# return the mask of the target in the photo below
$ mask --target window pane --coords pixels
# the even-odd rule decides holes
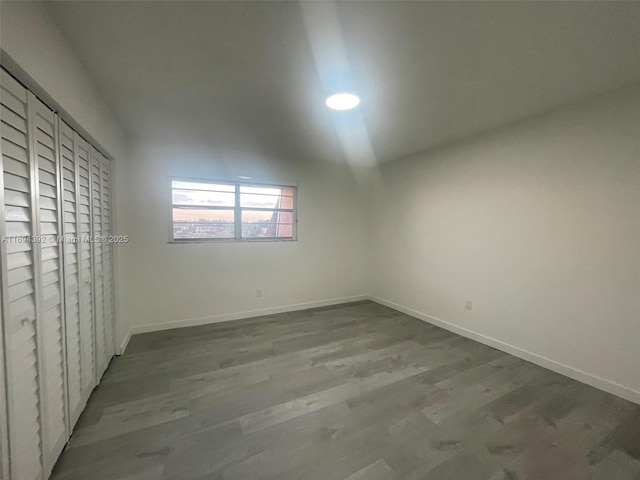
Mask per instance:
[[[240,186],[241,207],[266,208],[293,208],[293,187],[260,187]]]
[[[173,180],[172,183],[172,188],[177,189],[203,190],[206,191],[231,192],[235,192],[235,185],[223,184],[204,183],[194,182],[189,182]]]
[[[173,198],[172,199],[174,205],[199,206],[226,206],[233,207],[235,204],[235,193],[194,190],[190,190],[174,189],[172,193]]]
[[[234,238],[234,224],[235,216],[233,210],[195,209],[191,209],[173,208],[173,235],[175,239],[224,238]]]
[[[242,210],[242,234],[243,238],[293,238],[293,212],[266,211]]]
[[[197,206],[226,206],[233,207],[235,204],[235,185],[215,184],[192,182],[178,181],[174,180],[172,183],[172,201],[174,205]]]
[[[242,238],[248,239],[255,238],[293,238],[293,224],[269,224],[251,223],[251,224],[242,224]]]

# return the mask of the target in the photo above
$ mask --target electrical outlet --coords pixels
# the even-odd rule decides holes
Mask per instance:
[[[472,310],[472,302],[471,300],[467,300],[465,303],[465,309],[468,310]]]
[[[256,296],[257,298],[261,298],[263,296],[263,292],[262,289],[256,289]]]

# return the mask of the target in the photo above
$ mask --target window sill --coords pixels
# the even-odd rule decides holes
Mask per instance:
[[[243,239],[239,240],[233,239],[196,239],[174,240],[170,240],[166,243],[171,244],[200,244],[235,243],[239,244],[252,243],[263,243],[286,242],[295,242],[299,239],[295,238],[261,238],[257,239]]]

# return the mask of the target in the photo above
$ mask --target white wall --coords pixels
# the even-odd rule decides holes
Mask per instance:
[[[385,165],[372,195],[371,214],[370,284],[372,295],[425,319],[515,353],[638,402],[640,394],[640,84],[443,148]],[[473,310],[465,310],[465,300],[473,300]]]
[[[5,54],[23,70],[29,78],[19,78],[30,86],[33,82],[49,96],[107,152],[115,160],[115,173],[116,197],[114,226],[120,232],[127,232],[127,222],[125,216],[118,213],[123,212],[122,201],[126,193],[121,191],[122,175],[126,161],[126,140],[119,126],[75,54],[49,16],[41,2],[2,1],[0,5],[0,46]],[[122,266],[127,263],[127,247],[120,245],[115,248],[116,268],[116,299],[120,298],[127,287],[126,283],[119,281],[117,273],[122,270]],[[116,310],[118,346],[124,340],[129,331],[128,315],[122,311],[122,304],[117,300]]]
[[[290,162],[261,158],[246,152],[223,152],[212,147],[153,142],[139,144],[133,149],[128,178],[132,194],[129,208],[134,218],[130,231],[134,259],[127,271],[134,332],[211,322],[326,304],[359,298],[368,293],[366,281],[366,192],[359,183],[361,172],[355,172],[344,165],[322,161]],[[240,174],[267,181],[298,181],[298,240],[293,242],[169,244],[169,175],[217,179],[234,179]],[[256,289],[264,290],[261,298],[256,298]]]

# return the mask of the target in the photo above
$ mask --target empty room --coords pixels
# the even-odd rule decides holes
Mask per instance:
[[[640,1],[382,1],[0,0],[0,480],[640,480]]]

